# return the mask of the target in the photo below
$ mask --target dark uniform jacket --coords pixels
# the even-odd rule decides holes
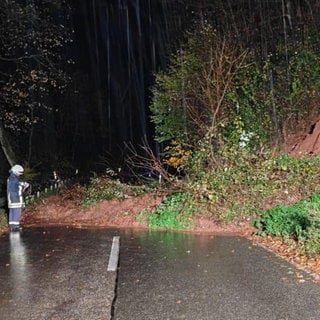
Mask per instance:
[[[7,190],[8,208],[20,208],[24,207],[23,192],[24,187],[26,187],[27,182],[22,182],[18,179],[20,178],[12,172],[10,172],[10,174],[7,180]]]

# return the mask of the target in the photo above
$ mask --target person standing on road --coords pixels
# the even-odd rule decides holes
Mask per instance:
[[[23,193],[29,186],[29,183],[20,181],[20,176],[22,176],[24,172],[23,166],[19,165],[14,165],[9,172],[9,176],[7,180],[7,194],[9,213],[9,225],[10,231],[18,231],[20,228],[20,220],[22,212],[24,205]]]

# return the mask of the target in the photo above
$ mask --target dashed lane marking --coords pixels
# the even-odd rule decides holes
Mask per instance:
[[[110,271],[115,272],[117,269],[118,265],[119,251],[120,237],[118,236],[114,236],[113,238],[111,250],[109,259],[108,268],[107,270]]]

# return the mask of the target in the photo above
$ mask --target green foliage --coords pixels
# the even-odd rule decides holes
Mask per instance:
[[[311,223],[308,218],[308,214],[302,201],[296,205],[291,207],[280,205],[268,211],[263,212],[259,220],[254,221],[254,226],[255,226],[262,231],[259,234],[285,237],[292,236],[296,239],[300,238]]]
[[[320,192],[319,177],[320,179],[320,157],[314,157],[298,159],[294,159],[287,156],[281,156],[273,157],[271,153],[254,153],[244,148],[234,146],[232,147],[227,146],[218,151],[209,169],[200,163],[204,158],[206,154],[202,155],[200,151],[192,154],[192,164],[190,160],[188,179],[184,181],[192,191],[202,212],[223,220],[229,221],[234,220],[252,219],[258,215],[263,209],[265,204],[271,200],[276,201],[287,197],[292,194],[298,194],[302,198],[310,197],[314,193]]]
[[[280,236],[286,241],[293,238],[296,242],[296,246],[303,250],[307,255],[312,256],[320,255],[320,195],[317,194],[307,199],[297,202],[295,205],[289,206],[280,205],[267,211],[264,211],[258,219],[254,221],[253,225],[257,228],[257,234],[262,235]]]
[[[308,256],[319,257],[320,255],[320,225],[319,216],[316,223],[313,222],[306,232],[305,239],[299,243],[304,251]]]
[[[193,31],[188,34],[188,40],[181,50],[172,58],[168,72],[156,74],[156,85],[153,90],[153,98],[151,107],[152,119],[156,128],[156,139],[160,142],[174,140],[178,141],[181,145],[191,145],[192,149],[196,148],[198,141],[210,135],[211,141],[215,143],[241,144],[253,150],[258,149],[276,134],[279,139],[289,119],[295,119],[303,117],[309,108],[304,108],[302,103],[307,104],[316,99],[320,84],[320,66],[318,62],[317,41],[318,37],[306,37],[306,42],[301,42],[291,39],[286,47],[279,45],[261,63],[257,63],[257,58],[253,52],[247,53],[242,49],[238,38],[231,40],[218,34],[210,24],[200,23]]]
[[[265,60],[263,68],[265,73],[265,78],[263,91],[265,92],[264,97],[264,102],[268,107],[269,112],[271,116],[273,127],[269,128],[274,132],[278,131],[278,138],[288,124],[289,119],[301,120],[313,110],[310,107],[313,103],[318,101],[319,97],[318,93],[320,85],[320,79],[319,74],[320,70],[318,44],[319,34],[310,37],[306,35],[310,31],[307,27],[304,31],[306,34],[303,42],[293,38],[292,37],[285,47],[283,44],[277,46],[274,51],[270,53]]]
[[[264,90],[264,69],[254,61],[254,58],[251,53],[248,57],[248,61],[252,60],[247,67],[240,70],[235,76],[235,90],[229,91],[225,98],[236,107],[230,110],[230,114],[227,120],[223,123],[222,130],[224,139],[228,144],[237,145],[241,145],[252,150],[259,148],[261,144],[267,142],[271,131],[270,113],[267,105]]]
[[[320,77],[319,79],[320,67],[318,53],[314,52],[308,48],[304,48],[303,52],[298,52],[296,51],[290,60],[289,70],[291,74],[291,90],[290,94],[288,98],[290,105],[297,110],[301,104],[301,103],[305,101],[306,97],[314,95],[314,92],[318,91],[320,87]]]
[[[161,72],[156,75],[156,84],[152,90],[153,98],[150,108],[152,114],[151,119],[155,125],[156,135],[156,140],[159,142],[174,140],[178,140],[178,141],[187,139],[186,133],[190,130],[192,131],[190,120],[186,111],[187,107],[186,99],[189,99],[191,87],[194,83],[193,77],[197,76],[197,70],[199,67],[200,62],[195,58],[193,54],[186,51],[182,51],[171,58],[171,67],[167,73]]]
[[[236,90],[234,76],[244,65],[246,53],[237,43],[218,33],[210,24],[201,22],[193,32],[188,34],[188,41],[178,53],[172,57],[169,69],[166,73],[160,73],[156,75],[156,84],[153,90],[153,98],[151,106],[152,120],[155,125],[156,133],[156,140],[160,142],[171,140],[177,141],[183,145],[195,145],[199,140],[210,136],[211,140],[218,141],[217,132],[218,127],[231,115],[230,111],[235,107],[225,97],[229,91]]]
[[[270,170],[269,174],[271,178],[275,178],[273,174],[277,175],[276,179],[272,179],[276,185],[280,187],[280,183],[288,190],[293,187],[294,188],[298,187],[300,191],[302,191],[309,188],[315,192],[319,191],[318,183],[320,175],[319,169],[320,161],[320,157],[318,156],[301,158],[299,159],[294,159],[286,155],[282,155],[269,160],[266,169]]]
[[[87,208],[93,205],[97,202],[101,200],[110,200],[114,198],[126,198],[130,196],[137,196],[152,191],[146,186],[133,186],[126,184],[122,183],[118,180],[114,180],[107,176],[100,177],[92,178],[86,190],[85,198],[82,202],[82,207]]]
[[[192,198],[188,194],[184,193],[177,193],[170,196],[162,203],[158,206],[155,212],[148,216],[148,224],[150,228],[186,229],[192,226],[192,221],[191,217],[195,210],[194,204]]]
[[[156,139],[160,142],[176,143],[184,150],[188,150],[188,156],[183,162],[185,190],[190,190],[205,211],[225,220],[248,218],[258,214],[262,209],[261,200],[298,191],[301,196],[308,196],[318,190],[319,170],[319,158],[292,159],[285,156],[272,157],[271,152],[267,150],[274,144],[273,137],[279,138],[287,122],[288,114],[299,118],[305,109],[300,105],[308,97],[314,97],[319,84],[320,65],[317,61],[316,46],[305,43],[291,41],[287,48],[279,46],[260,63],[256,62],[254,52],[245,52],[233,37],[233,41],[218,34],[211,25],[200,23],[188,37],[186,44],[172,59],[168,72],[158,74],[151,107],[152,119],[156,127]],[[172,157],[173,163],[177,162],[180,158]],[[164,157],[169,156],[165,149]],[[168,163],[167,158],[163,160]]]

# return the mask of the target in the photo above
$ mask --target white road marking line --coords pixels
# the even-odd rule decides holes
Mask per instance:
[[[110,255],[109,260],[108,269],[106,270],[110,271],[114,271],[113,272],[117,270],[119,254],[119,247],[120,237],[118,236],[114,236],[113,239]]]

